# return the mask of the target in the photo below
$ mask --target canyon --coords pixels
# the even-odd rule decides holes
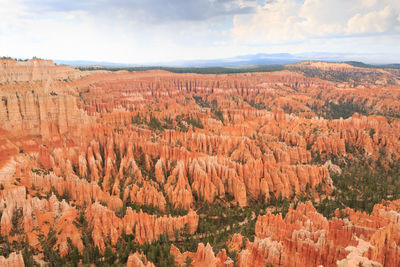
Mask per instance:
[[[230,74],[173,73],[161,70],[135,71],[84,71],[38,59],[23,61],[0,59],[0,266],[30,266],[34,263],[60,266],[68,263],[110,266],[227,266],[400,266],[400,260],[400,77],[397,71],[389,69],[367,69],[342,63],[304,62],[291,65],[280,71]]]

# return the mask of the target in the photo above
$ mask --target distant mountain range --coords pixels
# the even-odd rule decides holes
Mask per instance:
[[[103,62],[79,60],[54,60],[56,64],[60,64],[74,66],[94,66],[117,67],[141,67],[152,66],[175,67],[248,67],[264,65],[280,65],[291,64],[307,60],[317,60],[334,62],[357,61],[361,61],[373,64],[394,63],[392,62],[382,62],[379,55],[373,55],[337,53],[304,53],[300,54],[278,53],[273,54],[257,53],[259,54],[245,55],[229,58],[197,60],[187,60],[164,62],[158,62],[146,64],[137,64],[133,63],[129,64],[125,63]]]

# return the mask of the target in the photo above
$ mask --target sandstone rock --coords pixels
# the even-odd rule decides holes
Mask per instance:
[[[154,267],[154,264],[150,262],[147,261],[146,256],[137,252],[134,252],[136,253],[130,255],[128,258],[127,265],[125,266],[130,267]]]
[[[371,266],[397,266],[400,260],[398,246],[394,245],[398,242],[400,231],[398,225],[391,223],[398,220],[399,210],[398,201],[393,202],[387,202],[382,205],[376,205],[371,216],[365,213],[355,212],[350,209],[344,210],[345,219],[334,218],[329,221],[315,211],[310,202],[298,205],[297,209],[290,209],[284,220],[280,215],[267,214],[258,218],[255,229],[257,238],[253,243],[248,243],[246,249],[242,250],[238,256],[239,266],[246,266],[242,264],[271,264],[276,265],[280,264],[285,266],[297,264],[317,266],[336,266],[336,261],[339,266],[354,266],[360,264]],[[261,248],[261,242],[269,245]]]
[[[191,252],[187,252],[181,253],[178,248],[173,245],[172,244],[170,252],[175,258],[175,264],[178,266],[184,266],[185,261],[187,257],[192,258],[192,267],[205,267],[209,266],[214,267],[233,267],[233,262],[226,254],[224,250],[222,251],[216,256],[215,255],[210,244],[204,245],[203,243],[199,243],[196,253]]]
[[[132,189],[130,193],[130,198],[132,202],[135,202],[141,205],[150,205],[156,207],[157,207],[162,211],[166,212],[166,201],[162,193],[160,192],[153,186],[148,182],[144,181],[140,188],[136,185],[133,185]]]
[[[22,254],[13,252],[13,253],[10,254],[8,258],[3,257],[5,256],[0,256],[0,266],[9,267],[25,267],[23,259]]]
[[[332,155],[347,159],[356,157],[353,146],[373,162],[380,159],[384,167],[394,166],[400,158],[400,120],[395,118],[400,112],[400,93],[395,71],[355,68],[345,64],[305,63],[287,67],[292,70],[263,73],[221,75],[175,74],[164,71],[126,72],[84,72],[37,59],[26,62],[0,59],[0,139],[0,208],[1,212],[0,231],[3,238],[19,241],[27,234],[31,246],[40,251],[39,233],[47,235],[51,229],[56,230],[57,240],[55,248],[61,256],[68,252],[68,238],[82,252],[81,230],[74,222],[83,210],[91,228],[94,243],[102,253],[107,245],[115,246],[122,233],[133,234],[137,243],[156,241],[164,233],[173,241],[176,232],[188,226],[189,234],[196,234],[199,217],[192,209],[203,202],[231,202],[243,207],[255,201],[268,201],[272,195],[289,198],[320,185],[329,195],[334,185],[328,171],[340,171],[328,161]],[[256,219],[254,243],[235,233],[227,244],[229,251],[237,251],[237,257],[231,260],[223,249],[215,253],[209,245],[199,244],[197,251],[181,253],[172,247],[178,264],[182,264],[188,255],[199,266],[231,266],[235,263],[239,266],[310,266],[360,263],[390,266],[399,266],[399,241],[400,205],[398,201],[383,201],[369,214],[349,209],[337,211],[337,218],[325,219],[309,202],[290,209],[285,218],[269,213]],[[326,113],[326,103],[355,105],[364,109],[370,116],[355,114],[346,119],[327,119],[317,116]],[[124,214],[128,199],[139,205],[153,205],[166,213],[168,205],[188,211],[186,216],[157,216],[127,208]],[[325,75],[337,74],[345,80],[339,83],[308,76],[314,72]],[[136,253],[129,256],[128,265],[153,266]],[[23,234],[14,234],[13,216],[21,214],[17,226]],[[318,152],[327,164],[323,165],[311,159]],[[354,75],[361,76],[356,85],[353,80]]]
[[[240,234],[236,233],[232,236],[231,240],[227,242],[228,250],[231,251],[240,251],[242,249],[243,245],[243,239],[244,237]]]
[[[53,61],[49,60],[32,59],[27,61],[17,61],[10,59],[2,59],[0,62],[0,83],[13,82],[45,81],[49,79],[59,80],[70,79],[75,79],[84,75],[77,70],[66,66],[58,66],[53,63]]]
[[[126,234],[132,234],[135,230],[135,240],[141,244],[147,241],[151,242],[156,240],[163,234],[167,234],[171,240],[175,235],[175,230],[184,230],[186,223],[188,227],[188,234],[192,234],[197,230],[198,222],[198,216],[193,210],[189,210],[188,215],[177,217],[172,217],[168,216],[158,217],[141,212],[137,213],[130,208],[127,209],[126,214],[122,219],[118,218],[113,211],[97,203],[95,203],[87,208],[85,212],[86,218],[93,227],[93,231],[92,235],[95,245],[99,247],[100,251],[103,252],[108,242],[112,245],[115,246],[123,229]]]

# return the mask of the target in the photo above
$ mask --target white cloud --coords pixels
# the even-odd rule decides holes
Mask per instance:
[[[301,22],[301,18],[296,15],[297,11],[302,6],[295,1],[289,0],[280,0],[276,2],[268,3],[263,7],[258,7],[257,12],[253,15],[242,15],[234,17],[234,27],[232,31],[237,40],[252,43],[272,43],[285,41],[289,41],[295,39],[303,39],[303,37],[297,29]]]
[[[296,0],[277,0],[275,1],[266,3],[263,7],[258,7],[256,14],[250,14],[236,15],[234,18],[234,25],[232,32],[236,41],[257,44],[290,42],[303,41],[310,38],[318,38],[344,36],[343,37],[362,34],[387,34],[400,33],[400,0],[356,0],[352,1],[346,0],[306,0],[303,2]]]
[[[19,2],[21,1],[16,1],[0,0],[0,30],[4,30],[11,27],[16,25],[19,24],[19,18],[29,13],[26,11],[26,7]]]
[[[123,6],[128,1],[34,0],[0,0],[0,56],[8,56],[26,58],[34,56],[56,59],[75,59],[135,63],[143,63],[187,59],[200,59],[221,58],[254,53],[278,53],[283,52],[296,53],[316,51],[338,52],[379,51],[399,55],[398,45],[400,41],[400,0],[269,0],[262,6],[256,6],[256,0],[208,0],[205,4],[200,0],[187,4],[188,0],[168,0],[175,5],[167,9],[163,8],[164,0],[140,1],[130,1],[128,7]],[[210,5],[219,7],[219,10],[210,10]],[[169,10],[176,10],[176,15],[171,15]],[[203,14],[203,10],[208,10],[207,14]],[[138,7],[135,3],[142,3]]]
[[[365,14],[358,13],[348,20],[346,32],[350,34],[357,33],[361,34],[366,33],[382,33],[387,32],[398,31],[400,26],[400,22],[396,18],[398,15],[394,9],[388,5],[384,9],[376,11],[372,11]]]

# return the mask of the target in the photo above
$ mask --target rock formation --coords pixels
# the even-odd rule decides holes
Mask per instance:
[[[283,71],[218,75],[180,74],[158,70],[135,72],[122,71],[114,72],[100,71],[84,72],[38,59],[23,61],[0,59],[0,224],[1,240],[6,240],[12,245],[9,258],[0,258],[0,265],[21,266],[21,247],[13,245],[28,239],[37,259],[43,260],[42,239],[55,232],[56,241],[52,249],[62,256],[67,256],[73,245],[81,255],[86,252],[82,238],[89,236],[93,247],[102,255],[109,245],[114,253],[122,243],[134,242],[136,250],[125,256],[128,266],[153,266],[154,258],[141,254],[144,246],[159,239],[180,242],[179,236],[184,231],[198,241],[197,251],[180,252],[174,245],[170,249],[177,265],[182,265],[188,256],[195,266],[256,266],[344,266],[361,264],[372,266],[399,266],[399,201],[387,201],[377,204],[370,214],[346,208],[336,212],[336,216],[330,219],[323,217],[310,202],[296,203],[306,194],[320,204],[321,196],[333,200],[337,185],[331,175],[345,172],[346,164],[363,160],[387,170],[396,171],[400,157],[400,84],[398,71],[359,68],[342,63],[306,62],[288,66]],[[273,214],[269,205],[259,212],[266,215],[233,222],[228,243],[219,245],[214,253],[209,237],[198,231],[199,224],[205,226],[203,206],[224,210],[213,220],[224,220],[228,210],[248,211],[261,203],[267,204],[278,200],[291,204],[287,215]],[[88,224],[84,233],[82,220]],[[131,239],[122,241],[123,233]],[[226,251],[219,248],[226,244]]]
[[[65,66],[61,66],[55,65],[53,61],[49,60],[33,59],[25,61],[17,61],[10,59],[0,59],[0,83],[25,82],[45,81],[49,80],[65,80],[76,79],[82,77],[83,73],[72,68]]]
[[[135,253],[130,255],[128,258],[126,267],[154,267],[154,264],[150,262],[147,261],[146,256],[137,252]]]
[[[23,267],[25,266],[22,255],[21,254],[17,254],[14,252],[13,251],[6,259],[4,256],[0,256],[0,265],[6,267]]]
[[[399,219],[399,201],[387,202],[376,205],[371,215],[361,213],[348,209],[344,212],[344,219],[336,218],[328,220],[316,211],[310,202],[298,205],[296,209],[290,209],[285,218],[280,215],[267,214],[258,218],[255,229],[256,237],[254,242],[248,242],[243,250],[237,255],[238,266],[264,266],[268,264],[283,266],[356,266],[360,265],[373,266],[397,266],[400,262],[400,249],[396,244],[400,233],[400,229],[396,223]],[[235,237],[230,244],[234,243]]]
[[[203,243],[199,243],[196,253],[190,252],[181,253],[178,248],[172,245],[171,248],[171,253],[175,258],[175,264],[178,266],[185,266],[186,258],[191,258],[193,267],[204,267],[208,266],[213,267],[232,267],[234,262],[227,256],[224,250],[220,251],[215,257],[212,247],[208,243],[205,247]]]

